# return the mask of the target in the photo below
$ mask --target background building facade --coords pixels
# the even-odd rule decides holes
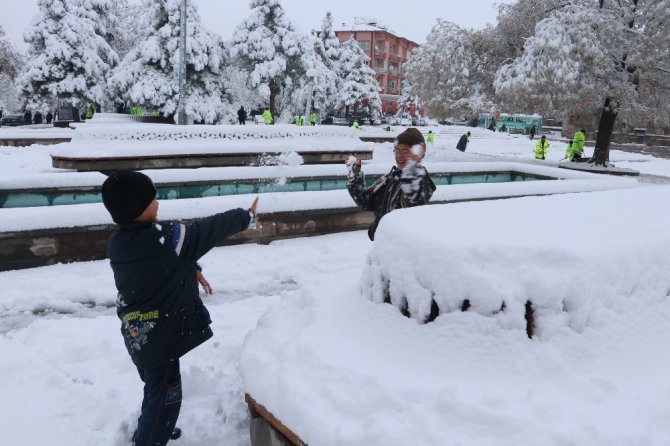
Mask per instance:
[[[404,78],[403,65],[408,59],[413,50],[419,46],[417,43],[396,35],[389,29],[373,21],[364,21],[356,18],[354,25],[342,24],[334,30],[336,35],[342,43],[353,37],[370,59],[369,65],[377,74],[377,79],[382,90],[380,96],[382,103],[382,112],[387,113],[396,113],[402,105],[401,89]]]

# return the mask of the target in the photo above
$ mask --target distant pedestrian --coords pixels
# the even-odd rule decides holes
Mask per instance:
[[[35,114],[33,120],[35,124],[42,124],[43,120],[43,116],[41,112],[39,110],[35,112]]]
[[[580,158],[583,154],[585,142],[585,130],[581,129],[574,134],[572,142],[573,144],[573,153]]]
[[[315,126],[317,122],[317,115],[315,112],[311,112],[309,117],[309,121],[311,126]]]
[[[542,135],[541,139],[537,143],[535,149],[535,158],[538,159],[545,160],[548,154],[548,150],[550,146],[550,142],[546,140],[546,136]]]
[[[246,125],[247,115],[247,111],[243,108],[245,107],[241,106],[237,113],[238,117],[238,121],[240,125]]]
[[[496,124],[496,122],[494,121],[492,121],[488,128],[488,130],[495,132]]]
[[[355,118],[352,124],[352,127],[357,130],[360,130],[360,126],[358,120],[356,119]]]
[[[46,119],[46,123],[49,125],[51,125],[53,119],[53,115],[51,111],[50,110],[47,112]]]
[[[269,125],[273,123],[273,118],[271,113],[269,109],[265,109],[262,115],[264,120],[265,125]]]
[[[470,138],[472,132],[468,131],[462,135],[457,144],[456,148],[464,153],[469,142],[469,136]]]
[[[2,121],[4,110],[0,108],[0,128],[2,125]]]
[[[536,126],[537,125],[533,124],[529,132],[529,137],[532,141],[533,140],[536,133]]]
[[[25,124],[32,124],[32,112],[29,110],[27,110],[24,114],[24,118]]]
[[[500,129],[500,132],[507,132],[507,128],[505,124],[503,122],[503,124]]]
[[[429,130],[428,134],[427,135],[427,143],[430,144],[434,144],[435,138],[435,134],[431,131],[433,130]]]

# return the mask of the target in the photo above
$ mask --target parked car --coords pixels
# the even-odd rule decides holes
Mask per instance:
[[[350,125],[350,124],[347,119],[347,118],[331,116],[328,116],[322,120],[320,124],[327,125],[339,125],[346,126]]]
[[[1,126],[20,126],[30,124],[25,121],[23,114],[5,114],[2,119]]]

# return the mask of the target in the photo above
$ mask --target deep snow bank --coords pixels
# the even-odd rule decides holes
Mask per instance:
[[[432,206],[394,212],[383,219],[363,277],[363,293],[375,302],[383,302],[388,296],[394,305],[401,307],[406,305],[412,317],[422,322],[429,314],[434,299],[442,313],[460,310],[464,300],[469,300],[471,310],[483,315],[492,315],[505,303],[508,316],[500,319],[513,326],[522,325],[525,302],[531,301],[540,319],[538,326],[541,335],[542,325],[563,320],[579,331],[585,327],[589,307],[596,305],[610,305],[619,298],[639,301],[664,298],[670,290],[670,255],[670,234],[666,212],[659,211],[659,204],[667,202],[668,187],[653,187],[625,191],[556,196],[481,203]]]
[[[463,445],[475,446],[640,445],[666,446],[670,440],[666,419],[670,412],[668,375],[670,345],[666,337],[670,309],[668,268],[670,264],[667,199],[669,187],[630,190],[424,207],[388,214],[379,228],[361,283],[347,271],[334,271],[329,278],[303,287],[301,296],[293,296],[270,308],[247,337],[241,359],[245,390],[309,444],[320,445]],[[383,278],[389,278],[393,298],[406,297],[415,316],[422,315],[433,293],[445,312],[429,325],[403,317],[394,306],[377,304]],[[540,334],[530,341],[526,336],[520,304],[531,297],[540,311]],[[467,296],[473,303],[472,311],[460,312],[460,304]],[[491,316],[504,298],[509,309]]]

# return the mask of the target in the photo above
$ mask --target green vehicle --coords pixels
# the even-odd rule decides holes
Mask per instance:
[[[513,114],[501,113],[497,114],[483,113],[479,115],[477,126],[489,129],[493,126],[496,131],[505,131],[511,134],[529,134],[532,127],[535,126],[535,134],[538,135],[542,134],[542,117],[537,114],[530,115],[522,114]]]

